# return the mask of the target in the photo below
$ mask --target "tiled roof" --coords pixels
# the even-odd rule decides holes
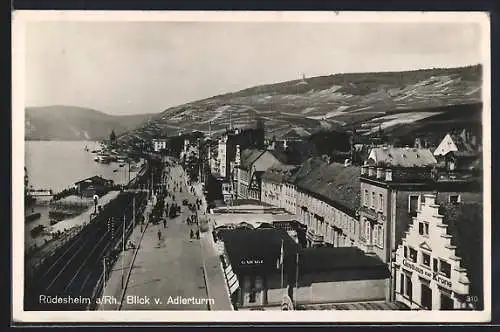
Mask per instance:
[[[281,163],[286,164],[287,162],[287,155],[283,152],[278,151],[274,150],[269,150],[271,151],[267,151],[273,156]]]
[[[110,181],[100,176],[93,176],[85,179],[81,180],[77,182],[75,182],[75,185],[85,182],[92,182],[96,181],[101,182]]]
[[[470,294],[477,296],[481,300],[483,297],[483,226],[483,204],[477,203],[462,203],[457,205],[453,204],[449,204],[441,207],[440,212],[444,217],[442,221],[448,225],[447,233],[452,235],[452,244],[456,246],[456,256],[461,258],[461,266],[467,269],[467,275],[471,284]]]
[[[326,199],[326,201],[336,203],[353,211],[359,207],[360,201],[360,167],[356,166],[350,166],[346,167],[342,164],[336,163],[328,164],[324,163],[322,166],[315,169],[308,175],[296,183],[298,187]]]
[[[311,248],[303,249],[299,254],[299,270],[305,272],[317,272],[337,270],[350,269],[378,268],[387,278],[389,275],[389,271],[386,264],[385,264],[376,256],[368,256],[363,251],[356,247],[319,247],[317,248]]]
[[[476,153],[477,151],[478,150],[473,147],[473,145],[466,141],[461,135],[454,134],[450,135],[458,150],[457,152],[463,152]]]
[[[298,169],[288,180],[291,183],[296,183],[302,179],[310,174],[313,170],[326,164],[322,159],[315,157],[306,160]]]
[[[282,134],[275,138],[283,140],[284,139],[303,139],[308,137],[312,134],[303,128],[299,127],[295,127]]]
[[[248,170],[255,161],[265,152],[264,150],[252,149],[246,149],[241,152],[241,155],[240,168],[247,170]]]
[[[431,151],[427,149],[407,148],[381,147],[371,149],[369,157],[369,164],[375,162],[379,166],[384,166],[408,168],[425,167],[430,167],[437,164],[437,162]],[[375,160],[371,159],[375,157]]]
[[[286,180],[292,176],[294,172],[298,167],[294,165],[289,165],[278,163],[277,163],[270,168],[265,171],[262,177],[262,179],[269,181],[280,183]]]

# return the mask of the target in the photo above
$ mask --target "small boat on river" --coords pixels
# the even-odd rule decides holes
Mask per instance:
[[[33,213],[31,214],[30,214],[25,217],[25,221],[28,222],[29,222],[39,219],[41,217],[41,213]]]
[[[45,227],[44,225],[39,225],[35,227],[36,228],[31,229],[30,233],[32,237],[36,237],[37,236],[44,231]]]

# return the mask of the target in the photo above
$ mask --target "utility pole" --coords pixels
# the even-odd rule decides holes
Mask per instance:
[[[299,269],[299,253],[297,250],[296,257],[296,277],[295,284],[294,299],[294,303],[296,306],[297,302],[297,297],[298,287]]]
[[[128,181],[127,185],[130,184],[130,176],[131,178],[130,171],[130,159],[128,159]]]
[[[133,224],[135,227],[136,221],[136,205],[135,207],[136,201],[135,202],[136,197],[135,195],[136,195],[134,192],[133,201]]]
[[[106,256],[104,256],[103,259],[103,293],[106,287]]]
[[[123,216],[123,220],[122,235],[122,251],[121,268],[122,272],[121,277],[121,287],[123,290],[124,286],[124,267],[125,249],[125,223],[126,219],[124,214]]]

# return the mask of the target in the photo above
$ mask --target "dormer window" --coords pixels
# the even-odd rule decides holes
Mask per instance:
[[[456,194],[458,195],[450,195],[449,198],[449,203],[456,204],[460,203],[461,199],[460,195]]]

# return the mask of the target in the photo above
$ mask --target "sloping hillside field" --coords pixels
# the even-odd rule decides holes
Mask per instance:
[[[175,135],[180,132],[197,130],[202,132],[215,134],[225,130],[231,124],[239,127],[253,124],[257,118],[265,119],[266,135],[271,136],[276,133],[285,132],[287,128],[298,128],[311,133],[322,128],[329,128],[337,130],[350,129],[354,126],[362,132],[369,134],[380,129],[396,132],[400,128],[417,124],[432,123],[437,115],[439,121],[452,120],[457,109],[461,117],[476,119],[481,111],[481,91],[481,65],[462,68],[434,69],[400,72],[341,74],[317,77],[249,88],[245,90],[213,97],[170,108],[161,113],[148,123],[122,136],[122,140],[129,140],[135,135],[146,138],[160,134]],[[460,107],[466,107],[467,111],[463,112]]]

